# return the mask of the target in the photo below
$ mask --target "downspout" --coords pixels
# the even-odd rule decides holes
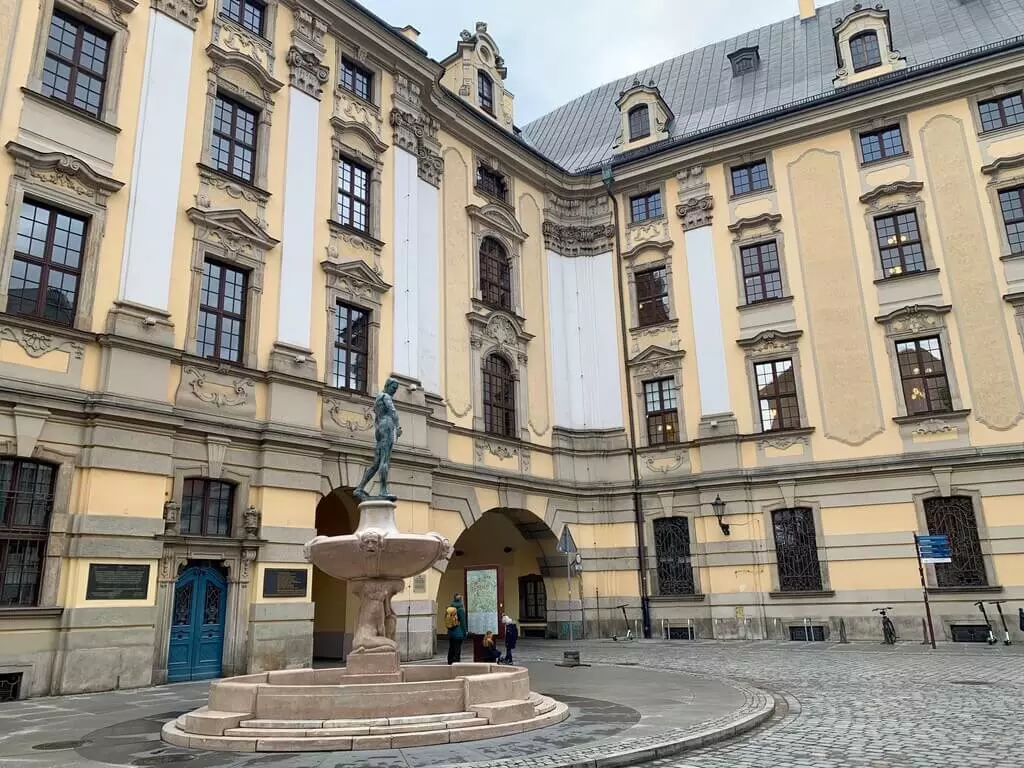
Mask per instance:
[[[618,203],[612,189],[614,182],[612,167],[609,163],[602,168],[602,179],[607,193],[611,201],[613,215],[614,241],[613,263],[616,279],[620,316],[620,327],[627,402],[627,417],[632,477],[632,498],[636,530],[639,584],[644,638],[651,638],[651,626],[650,605],[647,579],[646,560],[645,529],[640,486],[634,406],[633,388],[627,361],[629,352],[628,326],[625,301],[625,291],[620,260],[621,246]]]

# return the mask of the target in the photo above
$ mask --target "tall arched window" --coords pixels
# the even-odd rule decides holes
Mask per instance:
[[[854,73],[881,65],[881,55],[877,32],[873,31],[866,31],[856,35],[850,39],[850,49]]]
[[[485,432],[494,435],[513,438],[517,436],[515,409],[515,382],[510,364],[500,354],[492,353],[484,361],[482,373],[482,382]]]
[[[634,141],[646,137],[650,135],[650,129],[649,110],[647,105],[638,105],[629,110],[628,117],[629,123],[630,141]]]
[[[494,115],[493,90],[493,83],[490,77],[485,73],[479,70],[478,75],[478,95],[479,105],[482,109],[490,114]]]
[[[508,255],[504,247],[495,238],[487,237],[482,240],[479,255],[480,287],[481,297],[484,302],[490,306],[512,311],[511,267]]]

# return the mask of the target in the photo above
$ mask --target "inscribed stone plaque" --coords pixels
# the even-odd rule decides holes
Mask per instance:
[[[422,593],[426,592],[426,578],[424,574],[420,574],[413,578],[412,587],[414,593]]]
[[[308,570],[304,569],[290,569],[268,568],[264,572],[263,597],[273,597],[284,598],[305,597],[307,593]]]
[[[92,563],[89,567],[86,596],[86,600],[145,600],[148,595],[150,565],[100,564]]]

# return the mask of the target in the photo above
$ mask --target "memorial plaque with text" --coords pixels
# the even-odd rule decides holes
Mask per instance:
[[[308,570],[304,569],[287,569],[267,568],[264,575],[263,597],[275,597],[284,598],[305,597],[307,593]]]
[[[145,600],[148,595],[150,565],[102,564],[92,563],[89,567],[86,596],[86,600]]]

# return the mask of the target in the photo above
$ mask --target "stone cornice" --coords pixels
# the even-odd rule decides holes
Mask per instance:
[[[116,192],[124,186],[122,182],[97,172],[83,160],[68,154],[57,152],[41,152],[10,140],[5,146],[6,150],[14,159],[20,173],[26,173],[43,182],[66,188],[78,194],[91,193],[103,199]]]
[[[1024,154],[998,158],[992,162],[981,167],[981,173],[985,175],[996,175],[1004,171],[1015,170],[1024,167]]]
[[[727,226],[728,230],[738,236],[750,229],[766,227],[772,232],[776,232],[782,220],[781,214],[764,213],[753,217],[741,218]]]
[[[592,256],[612,250],[615,229],[613,224],[578,225],[570,224],[560,224],[546,219],[542,225],[545,247],[561,255],[569,257],[581,257]]]
[[[709,195],[689,198],[676,206],[676,214],[681,218],[684,232],[712,225],[714,201],[713,196]]]
[[[151,0],[151,5],[153,9],[164,14],[190,28],[196,30],[199,14],[208,6],[208,0]]]
[[[859,201],[864,204],[873,204],[886,197],[900,194],[915,195],[921,192],[924,186],[923,182],[913,181],[897,181],[887,184],[881,185],[860,196]]]
[[[749,353],[759,354],[773,352],[788,352],[792,351],[803,334],[802,330],[787,331],[765,330],[749,338],[738,339],[736,343],[742,348]]]

